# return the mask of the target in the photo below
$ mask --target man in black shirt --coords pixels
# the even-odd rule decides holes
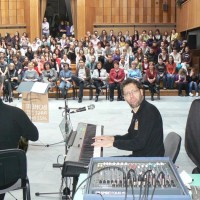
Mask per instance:
[[[119,149],[131,151],[133,153],[129,156],[140,157],[161,157],[164,155],[163,132],[163,125],[161,116],[157,108],[153,105],[144,100],[142,86],[140,83],[133,79],[126,79],[122,84],[122,89],[125,99],[132,109],[133,117],[129,128],[128,133],[122,136],[117,135],[115,136],[99,136],[95,137],[95,142],[91,145],[98,147],[115,147]]]
[[[109,74],[111,69],[114,68],[114,63],[113,62],[112,55],[110,54],[106,57],[108,57],[107,61],[105,62],[103,68],[104,66],[104,70],[105,68],[108,74]]]
[[[21,136],[29,140],[34,141],[38,140],[38,131],[36,127],[30,120],[23,110],[19,109],[19,108],[3,104],[2,100],[0,98],[0,150],[16,148],[18,147],[19,139],[20,141]],[[0,78],[0,94],[2,91],[2,78]],[[0,200],[4,199],[4,194],[0,194]]]
[[[159,57],[158,62],[155,66],[155,68],[157,72],[156,84],[159,86],[160,86],[160,80],[163,80],[163,89],[166,89],[166,65],[164,63],[162,58],[160,58]]]

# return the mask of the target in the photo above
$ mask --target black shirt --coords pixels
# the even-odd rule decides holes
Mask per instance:
[[[128,133],[122,136],[115,136],[115,140],[114,141],[113,146],[119,149],[125,150],[132,151],[132,156],[137,157],[159,157],[164,156],[163,132],[163,126],[162,119],[160,113],[156,107],[145,100],[143,100],[137,112],[138,113],[133,113],[132,121],[128,130]]]
[[[106,72],[109,73],[110,73],[110,70],[115,67],[114,66],[113,62],[108,62],[108,61],[104,63],[104,69],[106,69]]]
[[[36,127],[30,120],[23,110],[19,109],[19,108],[3,104],[2,100],[0,100],[0,150],[5,149],[17,148],[20,137],[22,136],[29,140],[35,141],[38,140],[38,131]]]
[[[158,74],[161,74],[166,73],[166,66],[163,62],[162,65],[158,63],[155,65],[155,69],[156,68]]]

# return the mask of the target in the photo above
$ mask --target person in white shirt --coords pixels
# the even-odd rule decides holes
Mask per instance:
[[[125,75],[125,80],[129,69],[129,62],[125,61],[125,59],[124,55],[121,55],[121,58],[119,64],[119,68],[120,68],[124,69]]]
[[[42,35],[46,35],[47,38],[50,34],[49,25],[49,23],[47,22],[47,18],[45,17],[42,24]]]
[[[98,42],[100,42],[100,41],[95,34],[94,36],[93,34],[91,41],[93,45],[94,48],[98,47],[97,46]]]
[[[105,69],[102,68],[102,63],[100,62],[97,63],[97,68],[93,71],[92,78],[93,82],[94,81],[93,83],[96,89],[96,95],[95,102],[99,101],[98,100],[98,97],[102,89],[102,85],[103,86],[105,85],[108,78],[108,75]]]
[[[63,58],[61,61],[61,68],[64,69],[64,66],[63,65],[67,63],[68,65],[69,63],[69,69],[71,69],[71,60],[69,59],[68,58],[66,54],[65,55],[64,53]]]
[[[182,66],[181,65],[181,57],[180,53],[177,52],[177,49],[174,48],[172,53],[170,54],[174,59],[174,63],[176,64],[176,68],[178,72],[179,70]]]

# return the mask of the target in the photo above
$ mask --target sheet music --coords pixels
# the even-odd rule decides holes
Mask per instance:
[[[36,81],[31,89],[31,92],[43,94],[46,93],[49,85],[49,83],[37,82]]]

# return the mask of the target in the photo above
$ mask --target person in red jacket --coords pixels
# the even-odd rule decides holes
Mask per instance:
[[[155,69],[154,64],[155,63],[151,62],[149,64],[149,69],[147,69],[146,74],[146,79],[144,83],[145,85],[146,83],[149,87],[149,89],[151,93],[151,99],[153,102],[154,98],[154,93],[159,92],[159,88],[157,87],[156,89],[156,81],[157,73]]]
[[[117,88],[118,92],[118,96],[117,101],[121,101],[122,100],[121,87],[120,89],[121,84],[125,77],[125,74],[124,69],[119,68],[119,63],[116,59],[114,62],[114,68],[112,69],[111,70],[109,74],[110,79],[109,80],[110,97],[110,99],[111,103],[114,99],[114,89]]]
[[[169,58],[169,63],[168,61],[166,65],[167,73],[167,86],[169,89],[173,89],[174,88],[174,84],[176,75],[176,64],[175,64],[173,56],[170,55]]]

